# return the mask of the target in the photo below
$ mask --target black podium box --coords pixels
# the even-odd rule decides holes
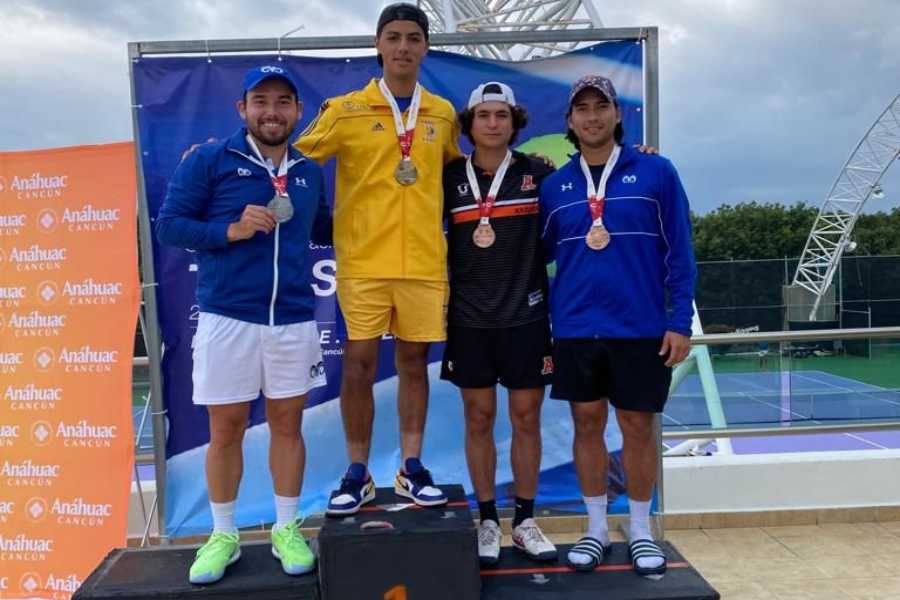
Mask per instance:
[[[270,542],[250,542],[241,544],[241,558],[227,569],[224,578],[212,585],[196,586],[189,583],[188,572],[198,546],[165,546],[142,549],[114,549],[101,563],[74,594],[73,600],[151,600],[166,600],[170,599],[189,600],[246,600],[250,598],[262,598],[274,600],[315,600],[319,599],[317,576],[315,572],[299,576],[288,576],[283,572],[280,562],[272,556]]]
[[[634,572],[624,543],[613,543],[609,554],[603,563],[592,572],[577,572],[564,564],[566,554],[572,545],[558,545],[559,563],[535,563],[513,548],[503,547],[498,565],[482,569],[482,600],[521,600],[533,598],[544,600],[653,600],[719,600],[719,594],[691,567],[671,544],[665,542],[660,544],[667,556],[667,572],[660,578],[641,577]]]
[[[479,598],[480,584],[476,529],[461,485],[440,486],[448,498],[448,504],[441,507],[421,508],[396,495],[392,488],[379,488],[374,502],[367,505],[356,515],[326,519],[319,534],[319,577],[322,599],[327,600],[458,600]]]

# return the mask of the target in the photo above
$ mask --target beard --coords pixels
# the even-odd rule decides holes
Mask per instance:
[[[284,124],[283,133],[278,133],[265,130],[259,122],[253,125],[248,124],[248,128],[250,132],[256,140],[267,146],[280,146],[289,140],[295,124]]]

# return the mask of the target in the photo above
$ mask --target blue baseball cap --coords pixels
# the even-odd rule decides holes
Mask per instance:
[[[593,74],[584,76],[577,80],[572,87],[569,97],[569,103],[570,105],[577,95],[582,91],[586,89],[595,89],[609,100],[612,104],[617,104],[617,93],[611,79],[598,75]]]
[[[262,65],[249,70],[245,76],[243,86],[243,90],[245,94],[259,85],[266,80],[274,78],[279,78],[284,80],[291,88],[299,100],[299,93],[298,86],[288,70],[282,66],[272,65]]]

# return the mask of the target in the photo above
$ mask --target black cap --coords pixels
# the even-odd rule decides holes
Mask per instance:
[[[380,36],[383,29],[388,23],[399,20],[404,21],[412,21],[418,24],[422,30],[427,41],[429,37],[429,27],[428,18],[425,12],[415,5],[401,2],[385,6],[380,15],[377,23],[376,36]]]

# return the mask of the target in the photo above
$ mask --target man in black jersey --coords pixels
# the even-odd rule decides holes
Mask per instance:
[[[509,149],[528,119],[525,109],[517,105],[512,90],[504,84],[490,81],[473,90],[466,109],[459,113],[460,128],[476,148],[472,155],[446,164],[443,175],[450,278],[448,333],[441,376],[460,387],[465,407],[467,463],[480,510],[479,555],[483,563],[498,561],[501,535],[495,500],[496,449],[493,437],[498,382],[509,390],[509,411],[513,433],[511,459],[516,497],[513,544],[535,560],[554,560],[558,552],[541,531],[532,516],[541,455],[540,409],[553,364],[547,305],[547,278],[540,238],[537,187],[553,169],[540,160]]]

